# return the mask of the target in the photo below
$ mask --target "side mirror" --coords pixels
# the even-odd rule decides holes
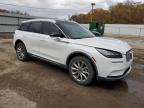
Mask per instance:
[[[61,40],[61,38],[59,37],[54,38],[52,39],[58,42],[62,41]]]
[[[61,34],[58,32],[53,32],[49,35],[53,37],[57,37]]]
[[[64,35],[59,31],[55,32],[52,32],[50,35],[50,36],[55,37],[65,38],[64,37]]]
[[[98,32],[94,31],[91,32],[96,36],[100,36],[102,35]]]

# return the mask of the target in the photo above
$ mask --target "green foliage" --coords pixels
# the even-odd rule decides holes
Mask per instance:
[[[100,9],[96,9],[93,11],[93,14],[91,14],[92,12],[86,13],[88,14],[72,15],[70,18],[70,20],[73,20],[80,23],[89,23],[91,20],[91,16],[93,20],[94,21],[98,21],[106,23],[110,23],[115,24],[115,23],[120,24],[144,24],[144,4],[134,4],[130,3],[132,4],[124,3],[126,4],[119,3],[118,4],[110,7],[109,10]]]

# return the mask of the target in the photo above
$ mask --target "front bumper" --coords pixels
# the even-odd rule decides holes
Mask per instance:
[[[123,79],[127,77],[130,72],[132,68],[133,67],[129,67],[129,68],[125,70],[125,72],[121,75],[117,76],[113,76],[103,77],[99,77],[98,75],[98,80],[110,80],[111,81]]]
[[[132,57],[128,62],[126,56],[127,55],[123,54],[123,58],[119,59],[117,59],[107,58],[102,55],[99,54],[95,56],[96,62],[95,64],[97,68],[98,74],[97,78],[98,77],[99,78],[111,80],[116,80],[125,78],[130,72],[132,68],[133,57],[133,53],[132,52]]]

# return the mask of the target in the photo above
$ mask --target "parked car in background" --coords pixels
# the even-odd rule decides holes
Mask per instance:
[[[79,84],[83,85],[87,85],[91,83],[94,79],[101,78],[103,78],[111,80],[116,80],[124,78],[128,75],[132,67],[131,65],[133,60],[133,52],[131,47],[125,42],[118,40],[110,38],[98,38],[94,36],[91,32],[83,27],[77,23],[72,21],[68,21],[48,19],[35,19],[33,20],[23,21],[19,28],[15,32],[13,41],[14,47],[16,51],[17,58],[22,61],[25,61],[29,59],[29,57],[35,57],[64,67],[68,69],[69,73],[73,80]]]

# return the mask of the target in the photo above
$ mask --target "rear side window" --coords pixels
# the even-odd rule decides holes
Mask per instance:
[[[41,28],[42,30],[41,25],[43,24],[39,21],[34,21],[36,22],[31,22],[31,24],[29,26],[29,30],[27,31],[37,33],[41,33]]]
[[[43,22],[42,33],[48,35],[50,35],[54,33],[59,32],[59,30],[57,26],[50,22]]]
[[[28,31],[28,28],[30,23],[22,23],[19,28],[18,30],[24,31]]]

